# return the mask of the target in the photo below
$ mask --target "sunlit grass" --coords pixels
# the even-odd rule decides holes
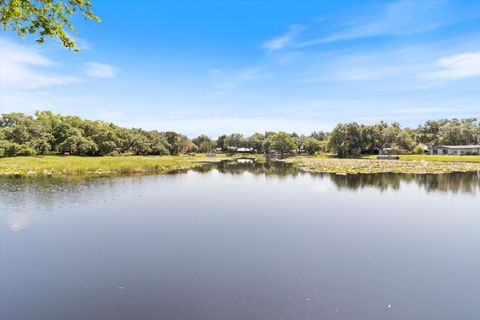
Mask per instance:
[[[301,170],[309,172],[319,172],[345,174],[370,173],[391,173],[434,174],[454,172],[465,172],[480,171],[480,156],[440,156],[414,155],[400,156],[400,160],[376,160],[376,156],[372,156],[352,159],[343,159],[322,155],[320,156],[299,156],[286,159],[285,162],[291,163]]]
[[[204,156],[198,155],[193,156],[133,156],[111,157],[94,157],[60,156],[28,157],[22,157],[4,158],[0,159],[0,175],[66,175],[89,174],[126,173],[134,173],[149,172],[166,173],[179,170],[189,169],[199,165],[199,161],[207,157]]]
[[[254,157],[260,162],[266,161],[263,155],[252,155],[238,154],[231,156],[219,154],[215,157],[208,157],[203,154],[191,154],[193,155],[169,156],[129,156],[107,157],[49,156],[0,158],[0,175],[27,176],[61,176],[113,174],[150,173],[167,173],[189,169],[199,166],[203,162],[219,161],[225,159],[233,159],[241,157]],[[443,173],[463,171],[480,171],[480,156],[415,155],[400,155],[400,160],[376,160],[376,156],[371,156],[355,159],[340,159],[327,154],[321,154],[314,156],[302,156],[292,157],[285,160],[302,170],[313,172],[326,172],[343,174],[392,172],[397,173]]]

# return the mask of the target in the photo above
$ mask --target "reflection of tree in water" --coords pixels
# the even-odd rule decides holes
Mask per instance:
[[[449,191],[458,192],[475,193],[480,191],[480,174],[475,172],[471,172],[469,173],[453,173],[449,174],[429,175],[417,175],[416,179],[419,185],[423,187],[428,191]]]
[[[80,204],[87,198],[91,202],[99,198],[103,193],[98,190],[99,187],[105,188],[114,187],[117,183],[115,177],[74,177],[62,178],[52,177],[20,178],[6,177],[0,179],[0,197],[4,202],[14,206],[20,210],[27,210],[30,206],[39,210],[39,211],[46,212],[60,206],[72,208]],[[78,195],[75,197],[71,197],[72,194]],[[0,209],[3,207],[0,201]]]
[[[365,174],[347,175],[325,174],[329,176],[332,182],[340,189],[361,189],[365,187],[374,187],[383,191],[388,189],[399,190],[401,181],[404,181],[405,176],[397,174]]]
[[[390,189],[395,190],[400,189],[402,183],[414,183],[429,192],[433,191],[475,193],[480,191],[480,174],[473,172],[468,173],[430,174],[396,174],[392,173],[380,174],[369,174],[341,175],[325,173],[307,173],[315,176],[329,178],[340,189],[348,189],[355,190],[367,187],[373,187],[382,191]],[[294,176],[301,173],[291,164],[280,162],[267,162],[265,163],[249,162],[223,161],[219,163],[212,163],[196,170],[200,172],[207,172],[216,168],[219,172],[227,174],[240,174],[247,172],[255,174],[285,176]]]
[[[341,189],[361,189],[365,187],[374,187],[383,191],[389,189],[396,190],[400,189],[401,183],[414,183],[423,188],[428,192],[432,191],[474,193],[480,191],[480,175],[474,172],[469,173],[430,174],[396,174],[392,173],[386,174],[373,174],[341,175],[329,174],[331,180]]]
[[[222,161],[218,163],[207,164],[198,169],[195,169],[195,171],[202,172],[207,172],[213,169],[215,169],[222,173],[227,174],[241,174],[245,172],[256,174],[269,175],[284,176],[288,176],[297,175],[299,172],[295,167],[290,164],[281,162],[273,162],[269,161],[264,163],[259,163],[254,161],[248,162],[226,161]]]
[[[302,175],[310,175],[323,179],[329,179],[340,189],[348,189],[355,190],[367,187],[373,187],[382,191],[390,189],[395,190],[400,189],[402,184],[414,183],[427,191],[458,192],[475,194],[480,192],[480,174],[475,172],[468,173],[432,174],[419,175],[411,174],[372,174],[340,175],[324,173],[301,173],[291,164],[273,161],[264,163],[250,162],[223,161],[219,163],[208,163],[194,170],[201,173],[207,173],[214,169],[225,174],[241,174],[246,172],[260,175],[284,177]],[[97,198],[105,194],[97,188],[116,190],[133,185],[139,189],[145,181],[136,175],[134,179],[124,179],[116,176],[106,177],[30,178],[0,178],[0,211],[3,203],[16,203],[19,208],[31,203],[43,203],[53,207],[52,199],[65,197],[64,205],[71,207],[82,202],[81,197],[71,198],[70,194],[82,195],[92,200],[102,200]],[[177,172],[168,176],[182,177]],[[115,191],[112,196],[117,196]]]

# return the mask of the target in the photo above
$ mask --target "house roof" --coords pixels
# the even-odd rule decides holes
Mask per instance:
[[[480,148],[480,145],[441,145],[433,148],[438,148],[455,149],[473,149]]]

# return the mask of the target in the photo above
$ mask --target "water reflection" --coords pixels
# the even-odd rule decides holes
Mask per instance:
[[[0,212],[8,212],[8,218],[6,222],[11,230],[17,232],[25,229],[32,223],[31,218],[25,212],[35,211],[41,214],[49,214],[55,211],[70,211],[80,207],[90,206],[93,210],[98,204],[107,201],[115,201],[125,197],[124,190],[135,190],[136,196],[152,193],[152,178],[157,185],[166,184],[171,188],[176,186],[175,182],[187,172],[180,172],[163,176],[141,176],[70,178],[0,178]],[[259,163],[250,161],[224,161],[220,163],[208,163],[189,172],[204,175],[220,174],[225,175],[238,175],[251,174],[280,180],[293,179],[291,183],[301,178],[311,180],[302,182],[311,184],[315,190],[328,190],[332,185],[339,190],[346,190],[357,191],[367,188],[372,188],[382,192],[389,190],[399,191],[403,186],[413,185],[429,193],[434,192],[470,195],[477,195],[480,190],[480,175],[476,173],[456,173],[436,175],[394,174],[370,174],[342,175],[322,173],[316,174],[299,172],[296,168],[289,164],[280,162],[271,162]]]
[[[199,168],[195,169],[195,171],[200,172],[209,172],[212,170],[217,170],[222,173],[227,174],[242,174],[246,172],[252,173],[254,174],[282,176],[290,176],[299,174],[299,171],[295,167],[290,164],[281,162],[271,162],[273,161],[261,162],[253,161],[250,159],[239,159],[236,161],[223,161],[219,163],[207,163],[203,166]]]
[[[8,223],[10,228],[13,232],[17,232],[22,230],[26,228],[30,223],[30,219],[27,214],[21,211],[17,211],[12,215],[11,216]]]
[[[83,319],[175,319],[196,320],[335,319],[339,320],[358,319],[422,320],[427,319],[474,319],[480,312],[478,302],[480,257],[478,251],[479,201],[479,176],[474,174],[424,175],[356,175],[348,176],[302,173],[285,163],[240,161],[211,164],[182,174],[90,178],[0,179],[0,319],[44,320]]]
[[[465,193],[476,194],[480,189],[480,175],[476,173],[461,173],[439,174],[431,174],[427,175],[421,174],[397,174],[388,173],[384,174],[373,174],[341,175],[328,174],[329,178],[337,185],[339,189],[350,189],[355,190],[367,187],[373,187],[382,191],[390,189],[395,190],[399,190],[402,184],[409,184],[413,183],[420,187],[428,192],[436,192]]]
[[[213,169],[225,174],[242,174],[246,172],[252,173],[258,175],[264,175],[268,176],[272,175],[281,177],[303,175],[308,175],[322,179],[329,179],[340,189],[348,189],[353,190],[362,189],[366,187],[372,187],[382,191],[390,189],[395,190],[399,190],[402,184],[409,184],[414,183],[428,192],[458,192],[476,194],[480,189],[480,173],[476,172],[441,174],[395,174],[391,173],[379,174],[354,174],[344,175],[325,173],[302,173],[296,169],[293,165],[281,162],[270,162],[260,163],[253,161],[224,161],[217,164],[208,164],[195,170],[198,172],[209,172]]]
[[[290,164],[279,162],[270,162],[260,163],[249,160],[239,161],[223,161],[219,163],[207,163],[191,171],[206,174],[217,172],[229,175],[239,175],[247,173],[266,176],[285,177],[307,176],[321,180],[327,179],[332,182],[340,189],[355,190],[370,187],[382,191],[389,190],[399,190],[402,185],[414,184],[429,192],[445,192],[477,194],[480,190],[480,173],[475,172],[463,173],[435,174],[395,174],[391,173],[379,174],[367,174],[343,175],[324,173],[302,173]],[[85,193],[94,201],[99,193],[95,191],[98,187],[107,188],[118,184],[120,182],[141,185],[140,176],[136,175],[127,180],[128,176],[98,177],[83,178],[79,177],[57,178],[0,178],[0,206],[3,201],[13,200],[19,203],[29,200],[35,199],[41,202],[47,202],[54,197],[60,194]],[[167,175],[173,177],[186,173],[186,171]],[[74,198],[70,205],[75,205],[76,202]]]

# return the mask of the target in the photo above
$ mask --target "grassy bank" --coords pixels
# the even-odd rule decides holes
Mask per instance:
[[[160,174],[195,168],[206,162],[213,162],[228,159],[234,159],[245,156],[256,158],[258,162],[264,162],[266,158],[262,155],[244,155],[238,154],[233,156],[221,155],[211,158],[205,155],[171,156],[137,156],[103,157],[51,156],[0,158],[0,176],[65,176],[152,173]],[[325,155],[317,156],[300,156],[288,158],[281,161],[293,164],[298,169],[309,172],[319,172],[343,174],[370,173],[413,173],[418,174],[480,171],[480,156],[442,156],[410,155],[400,156],[401,160],[376,160],[374,156],[357,159],[340,159]]]
[[[480,156],[444,156],[409,155],[405,156],[401,156],[399,160],[375,160],[375,157],[369,157],[358,159],[342,159],[323,156],[315,157],[301,156],[285,159],[285,162],[294,164],[298,168],[303,171],[345,174],[368,173],[400,173],[423,174],[435,174],[455,172],[465,172],[480,171]]]
[[[201,162],[218,161],[227,157],[221,155],[214,158],[210,158],[203,155],[195,155],[193,156],[132,156],[110,157],[89,157],[67,156],[48,156],[0,158],[0,175],[19,176],[40,176],[51,175],[55,176],[76,175],[117,174],[140,173],[166,173],[193,168],[200,165]]]

